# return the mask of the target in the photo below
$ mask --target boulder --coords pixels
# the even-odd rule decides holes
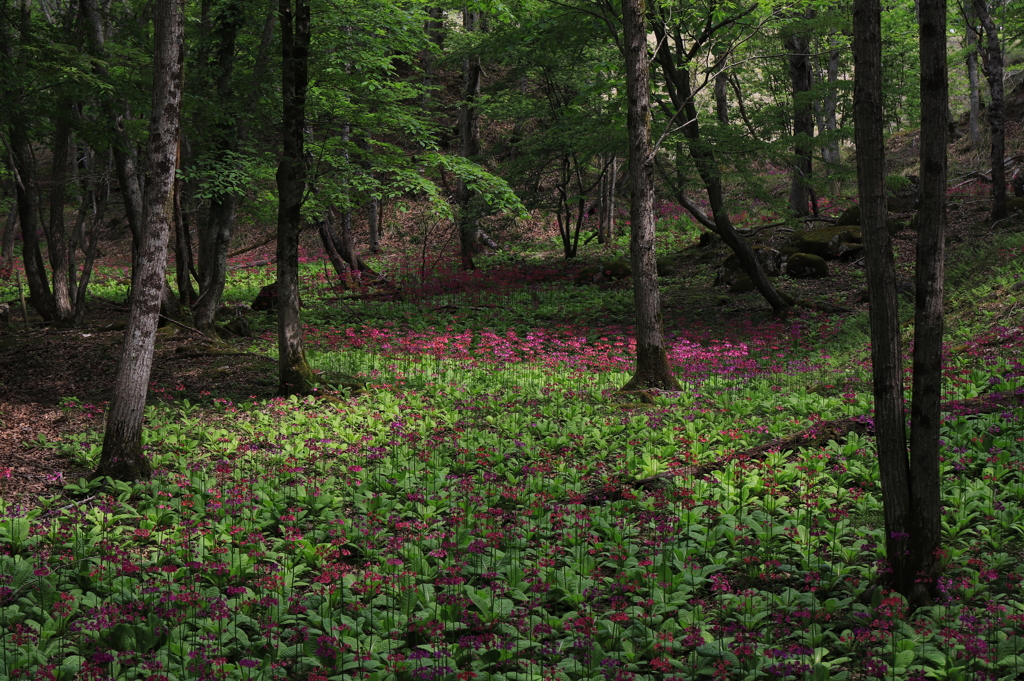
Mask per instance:
[[[848,208],[840,215],[835,224],[835,226],[840,226],[859,225],[861,220],[861,211],[859,205],[853,205]]]
[[[823,278],[829,275],[828,265],[824,258],[814,254],[806,253],[796,253],[787,260],[786,268],[786,272],[790,277],[797,278]]]
[[[721,264],[716,277],[716,285],[723,284],[732,286],[736,284],[739,279],[747,276],[742,267],[737,255],[733,252]],[[755,246],[753,250],[767,276],[772,277],[781,274],[783,258],[782,253],[774,249],[763,246]]]
[[[742,274],[734,279],[729,289],[729,293],[744,293],[754,291],[756,288],[753,282],[747,274]]]
[[[628,261],[623,258],[617,259],[586,267],[578,273],[575,279],[576,285],[598,284],[625,278],[632,276],[632,271]]]
[[[241,337],[250,337],[252,334],[251,326],[244,316],[238,316],[228,322],[222,326],[223,330],[233,335]]]
[[[259,293],[251,305],[252,310],[269,312],[276,311],[277,307],[277,283],[276,281],[261,288]]]
[[[812,254],[824,258],[833,258],[838,257],[838,243],[845,243],[857,244],[862,243],[861,227],[854,225],[836,225],[805,232],[795,232],[789,240],[790,245],[796,248],[798,253]]]

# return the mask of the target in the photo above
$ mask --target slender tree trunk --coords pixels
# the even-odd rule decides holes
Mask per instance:
[[[109,476],[118,480],[134,480],[149,478],[153,470],[143,451],[141,437],[144,410],[159,316],[161,295],[164,288],[168,237],[173,219],[173,189],[180,122],[183,75],[183,20],[184,0],[156,0],[154,8],[154,45],[155,53],[152,114],[150,124],[146,184],[143,208],[143,239],[139,249],[139,266],[135,277],[121,360],[118,367],[99,466],[94,477]]]
[[[985,32],[986,44],[981,51],[984,72],[990,88],[990,102],[987,110],[991,135],[991,168],[993,191],[993,204],[991,218],[994,222],[1007,216],[1007,194],[1004,162],[1005,148],[1004,95],[1003,81],[1004,68],[1002,51],[998,28],[989,12],[986,0],[974,0],[974,10]]]
[[[12,157],[15,176],[17,200],[22,237],[25,274],[30,294],[30,304],[43,320],[50,321],[56,318],[56,305],[49,284],[40,249],[37,227],[39,223],[35,173],[35,164],[27,141],[22,130],[22,123],[16,120],[10,125],[10,152]]]
[[[308,59],[310,39],[310,0],[285,0],[279,0],[282,48],[283,150],[277,172],[279,198],[277,252],[279,392],[284,395],[310,392],[313,382],[313,375],[306,361],[300,311],[298,267],[298,252],[302,205],[306,178],[304,146],[305,103],[308,80]]]
[[[970,106],[969,111],[969,137],[972,149],[979,149],[982,144],[982,139],[980,126],[981,104],[978,62],[978,40],[976,16],[973,7],[973,0],[964,0],[963,9],[966,26],[966,39],[967,49],[965,57],[968,76]]]
[[[480,153],[479,110],[477,104],[480,96],[482,71],[479,56],[466,57],[463,67],[464,73],[463,102],[460,108],[459,127],[461,142],[461,155],[466,158],[475,159]],[[460,251],[462,266],[466,270],[476,268],[473,259],[477,252],[479,241],[478,217],[473,202],[475,192],[460,178],[456,192],[456,199],[459,205],[459,217]],[[478,30],[482,19],[481,12],[464,10],[464,26],[469,33]]]
[[[190,274],[193,268],[190,230],[187,219],[182,209],[182,182],[176,177],[174,188],[174,223],[175,245],[175,278],[180,303],[183,308],[190,308],[198,297],[194,289]]]
[[[18,224],[18,213],[16,204],[10,211],[7,216],[4,230],[0,243],[0,276],[9,277],[13,267],[14,239],[15,232]]]
[[[828,38],[829,48],[829,57],[826,77],[828,86],[824,101],[824,119],[822,128],[828,135],[832,135],[838,130],[838,126],[836,113],[838,101],[839,51],[837,45],[838,40],[835,33],[831,33]],[[828,139],[822,148],[822,158],[824,162],[826,171],[833,176],[830,182],[830,191],[833,196],[839,196],[839,183],[835,176],[841,159],[838,140]]]
[[[650,389],[679,390],[679,384],[671,372],[665,344],[655,252],[654,177],[654,152],[651,139],[651,124],[650,81],[647,50],[646,10],[644,0],[622,0],[623,36],[628,104],[627,113],[627,127],[629,135],[629,163],[632,194],[630,248],[636,321],[636,347],[637,359],[635,373],[622,390]]]
[[[687,63],[677,67],[664,20],[658,19],[652,26],[658,46],[655,59],[662,71],[666,87],[674,112],[681,112],[679,119],[685,121],[683,132],[689,152],[707,192],[713,216],[713,229],[736,254],[745,272],[776,314],[785,314],[789,308],[765,273],[760,262],[749,245],[737,234],[725,208],[721,174],[714,153],[701,138],[697,112],[691,85],[689,68]],[[681,188],[677,188],[677,195],[682,196]]]
[[[205,221],[200,224],[199,235],[198,264],[200,296],[193,311],[193,317],[197,328],[207,333],[213,332],[217,310],[220,306],[227,274],[227,260],[236,214],[238,197],[232,190],[211,198]],[[240,132],[236,115],[230,112],[235,100],[233,78],[236,55],[236,38],[243,13],[239,2],[231,1],[221,7],[216,19],[217,50],[216,83],[217,102],[223,113],[222,118],[213,126],[214,152],[219,163],[230,163],[230,157],[236,150]]]
[[[105,182],[100,195],[101,196],[94,215],[88,240],[88,244],[85,248],[85,257],[81,277],[77,289],[75,302],[74,321],[76,326],[82,323],[86,308],[86,294],[97,251],[100,226],[105,215],[110,193],[109,186]]]
[[[785,48],[788,53],[794,112],[793,116],[794,152],[796,158],[792,170],[789,208],[796,216],[808,215],[808,188],[812,170],[812,142],[814,135],[813,107],[809,97],[812,84],[812,73],[809,52],[810,41],[806,35],[790,35],[785,42]]]
[[[48,252],[52,273],[55,310],[55,318],[59,321],[70,321],[73,316],[73,311],[68,269],[68,250],[65,220],[65,199],[71,137],[71,126],[66,119],[69,114],[70,102],[63,102],[55,128],[52,160],[51,187],[49,202],[50,213],[46,231]]]
[[[862,228],[864,236],[869,298],[869,312],[876,434],[885,521],[885,539],[889,566],[888,581],[895,585],[904,584],[907,564],[904,557],[908,547],[910,520],[909,470],[904,417],[904,400],[895,268],[890,237],[885,227],[886,212],[881,53],[881,0],[855,0],[853,16],[854,33],[853,48],[855,66],[854,97],[855,137]]]
[[[714,93],[716,108],[716,116],[719,123],[723,125],[729,125],[728,101],[727,97],[728,89],[728,75],[726,72],[726,63],[727,59],[726,55],[722,55],[716,62],[715,66]]]
[[[380,251],[379,242],[380,237],[378,229],[379,220],[378,215],[380,201],[376,198],[371,198],[367,205],[367,221],[369,232],[369,248],[370,252],[376,254]]]
[[[920,33],[921,89],[920,206],[917,244],[916,291],[910,448],[910,506],[915,510],[911,516],[908,564],[900,589],[913,603],[928,601],[928,590],[937,595],[938,566],[934,555],[941,542],[939,439],[941,421],[944,260],[947,190],[947,136],[948,79],[946,55],[946,0],[920,0]]]

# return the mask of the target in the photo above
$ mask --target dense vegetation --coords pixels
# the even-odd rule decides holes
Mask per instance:
[[[1020,145],[1024,90],[1015,71],[1020,9],[994,0],[948,8],[939,0],[887,7],[859,0],[855,36],[849,7],[824,3],[480,2],[454,8],[408,1],[0,1],[0,131],[4,140],[0,288],[0,679],[289,679],[456,680],[927,679],[1011,681],[1024,675],[1024,380],[1022,195]],[[916,473],[937,462],[939,503],[895,513],[886,465]],[[916,447],[904,404],[933,393],[937,443]],[[951,96],[921,83],[947,71],[940,49],[918,65],[918,32],[948,47]],[[879,86],[857,77],[859,145],[853,150],[852,48]],[[952,249],[948,276],[913,282],[915,245],[926,244],[916,268],[942,273],[942,242]],[[879,371],[879,319],[891,330],[888,379]],[[913,344],[935,349],[935,381],[912,358]],[[923,527],[934,518],[939,549],[901,531]],[[948,193],[944,149],[954,153]],[[851,191],[856,160],[862,196]]]

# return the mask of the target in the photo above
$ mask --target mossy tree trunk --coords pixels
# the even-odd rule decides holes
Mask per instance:
[[[141,437],[143,418],[163,289],[166,285],[165,275],[168,240],[174,212],[172,191],[175,174],[183,82],[183,18],[184,0],[157,0],[154,9],[154,37],[155,51],[152,112],[149,132],[148,161],[143,201],[142,238],[139,247],[129,313],[99,465],[93,476],[106,476],[125,481],[149,478],[152,466],[142,451]]]
[[[310,40],[310,5],[308,0],[279,0],[282,38],[283,151],[277,171],[279,198],[277,252],[277,291],[279,370],[279,392],[284,395],[306,393],[312,388],[313,378],[305,356],[299,302],[298,254],[301,212],[306,176],[304,157],[305,98],[308,81],[308,56]]]
[[[651,138],[650,80],[648,66],[644,0],[623,0],[622,4],[628,105],[627,116],[630,179],[632,189],[630,246],[637,334],[637,361],[634,375],[622,390],[648,388],[679,390],[679,383],[672,374],[668,361],[663,330],[655,250],[654,180],[654,154]]]

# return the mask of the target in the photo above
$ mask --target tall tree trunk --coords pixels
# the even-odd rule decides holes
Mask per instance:
[[[154,8],[154,38],[153,103],[150,123],[144,203],[143,230],[144,238],[139,247],[139,267],[135,276],[129,313],[99,465],[93,477],[108,476],[118,480],[134,480],[149,478],[153,470],[142,449],[141,436],[144,410],[165,278],[168,237],[173,219],[173,189],[180,122],[183,75],[183,20],[184,0],[156,0]]]
[[[728,90],[728,75],[726,72],[727,56],[723,54],[716,62],[715,66],[714,91],[714,95],[716,106],[716,116],[719,123],[723,125],[729,125],[728,102],[727,96]]]
[[[881,30],[881,0],[855,0],[853,18],[854,31],[853,46],[855,72],[854,111],[858,182],[869,292],[869,312],[876,436],[884,510],[886,548],[889,565],[889,579],[896,585],[904,584],[906,563],[903,559],[910,530],[909,470],[904,419],[904,400],[895,268],[890,237],[885,227],[886,210],[882,91]]]
[[[981,147],[982,143],[980,124],[980,114],[981,104],[978,62],[978,40],[976,16],[973,7],[973,0],[963,0],[963,11],[966,27],[966,39],[967,49],[965,57],[968,76],[969,92],[969,137],[972,149],[977,149]]]
[[[760,262],[747,242],[737,233],[725,208],[721,174],[714,153],[701,138],[696,106],[692,90],[688,65],[676,66],[669,44],[665,23],[658,19],[652,26],[658,45],[655,59],[662,71],[668,93],[674,112],[682,112],[679,119],[687,122],[683,125],[683,135],[686,140],[689,152],[707,192],[714,222],[708,224],[736,254],[745,272],[776,314],[785,314],[789,308],[765,273]],[[677,196],[682,196],[681,188],[677,188]]]
[[[834,32],[828,36],[829,50],[829,57],[826,76],[828,87],[824,100],[824,119],[822,129],[829,135],[834,134],[838,129],[837,116],[839,69],[839,50],[837,46],[838,40]],[[834,197],[839,195],[839,183],[835,176],[841,159],[838,140],[834,139],[828,139],[822,148],[822,159],[828,174],[833,176],[830,182],[830,192]]]
[[[0,239],[0,276],[5,278],[10,276],[13,266],[14,240],[15,231],[18,224],[18,213],[16,204],[10,211],[6,219],[3,233]]]
[[[975,12],[985,32],[986,42],[981,52],[984,72],[990,88],[990,102],[987,110],[991,135],[991,170],[993,190],[993,204],[991,218],[994,222],[1007,216],[1007,194],[1004,162],[1005,150],[1004,92],[1003,84],[1004,64],[998,29],[989,11],[986,0],[974,0]]]
[[[671,372],[665,345],[655,251],[654,177],[654,152],[651,139],[651,124],[650,81],[647,50],[644,0],[622,0],[623,38],[627,91],[627,127],[629,138],[629,161],[631,188],[631,215],[630,248],[636,321],[636,370],[622,390],[649,388],[679,390],[679,384]]]
[[[796,216],[808,215],[808,191],[812,168],[812,142],[814,135],[813,104],[809,97],[812,84],[812,72],[809,51],[810,42],[807,36],[794,34],[786,38],[785,45],[788,55],[793,101],[793,125],[795,161],[792,168],[789,208]]]
[[[13,120],[10,127],[10,149],[15,176],[17,199],[23,246],[23,259],[27,284],[29,288],[31,305],[44,321],[50,321],[56,318],[56,305],[49,284],[39,244],[37,227],[39,223],[34,160],[27,140],[22,129],[23,123],[18,120]]]
[[[50,216],[46,225],[47,247],[52,273],[56,321],[70,321],[73,316],[73,310],[70,287],[68,261],[68,248],[65,221],[65,199],[69,160],[69,151],[71,140],[71,127],[67,118],[70,114],[70,102],[64,102],[58,114],[58,118],[55,128],[52,158],[51,187],[49,202]]]
[[[227,274],[227,258],[235,220],[238,198],[234,191],[227,191],[211,198],[205,221],[200,223],[198,249],[198,265],[200,296],[192,313],[196,327],[205,333],[213,332],[217,310],[220,306]],[[215,31],[217,39],[216,85],[217,101],[222,114],[212,131],[214,152],[217,162],[223,164],[231,162],[229,157],[236,151],[239,135],[238,116],[231,112],[234,102],[233,76],[236,59],[236,38],[243,13],[240,2],[233,0],[221,6],[217,14]]]
[[[910,506],[915,510],[911,516],[908,565],[901,576],[904,581],[899,588],[911,601],[920,603],[928,600],[928,590],[937,595],[938,566],[934,557],[941,541],[939,442],[941,419],[944,268],[947,189],[947,136],[948,79],[946,53],[947,0],[921,0],[919,17],[920,27],[921,94],[920,205],[916,261],[916,291],[910,448]]]
[[[474,160],[480,153],[479,110],[477,104],[480,96],[482,71],[479,56],[473,55],[465,59],[463,66],[464,73],[463,102],[460,108],[459,127],[461,142],[461,156]],[[475,269],[473,258],[479,247],[479,235],[478,218],[474,204],[475,192],[460,178],[456,192],[456,199],[459,205],[459,213],[460,255],[463,269]],[[473,11],[466,9],[464,13],[464,27],[469,32],[479,30],[483,15],[478,11]]]
[[[277,171],[277,181],[279,197],[277,253],[279,392],[284,395],[310,392],[314,377],[306,361],[300,311],[298,267],[298,252],[302,205],[306,178],[304,147],[305,103],[308,80],[308,59],[310,39],[310,0],[289,0],[279,0],[282,48],[283,150]]]
[[[380,202],[378,198],[372,196],[367,205],[367,221],[369,232],[369,248],[370,252],[376,254],[380,251],[379,242],[380,236],[378,227],[379,225],[379,217],[378,217]]]

